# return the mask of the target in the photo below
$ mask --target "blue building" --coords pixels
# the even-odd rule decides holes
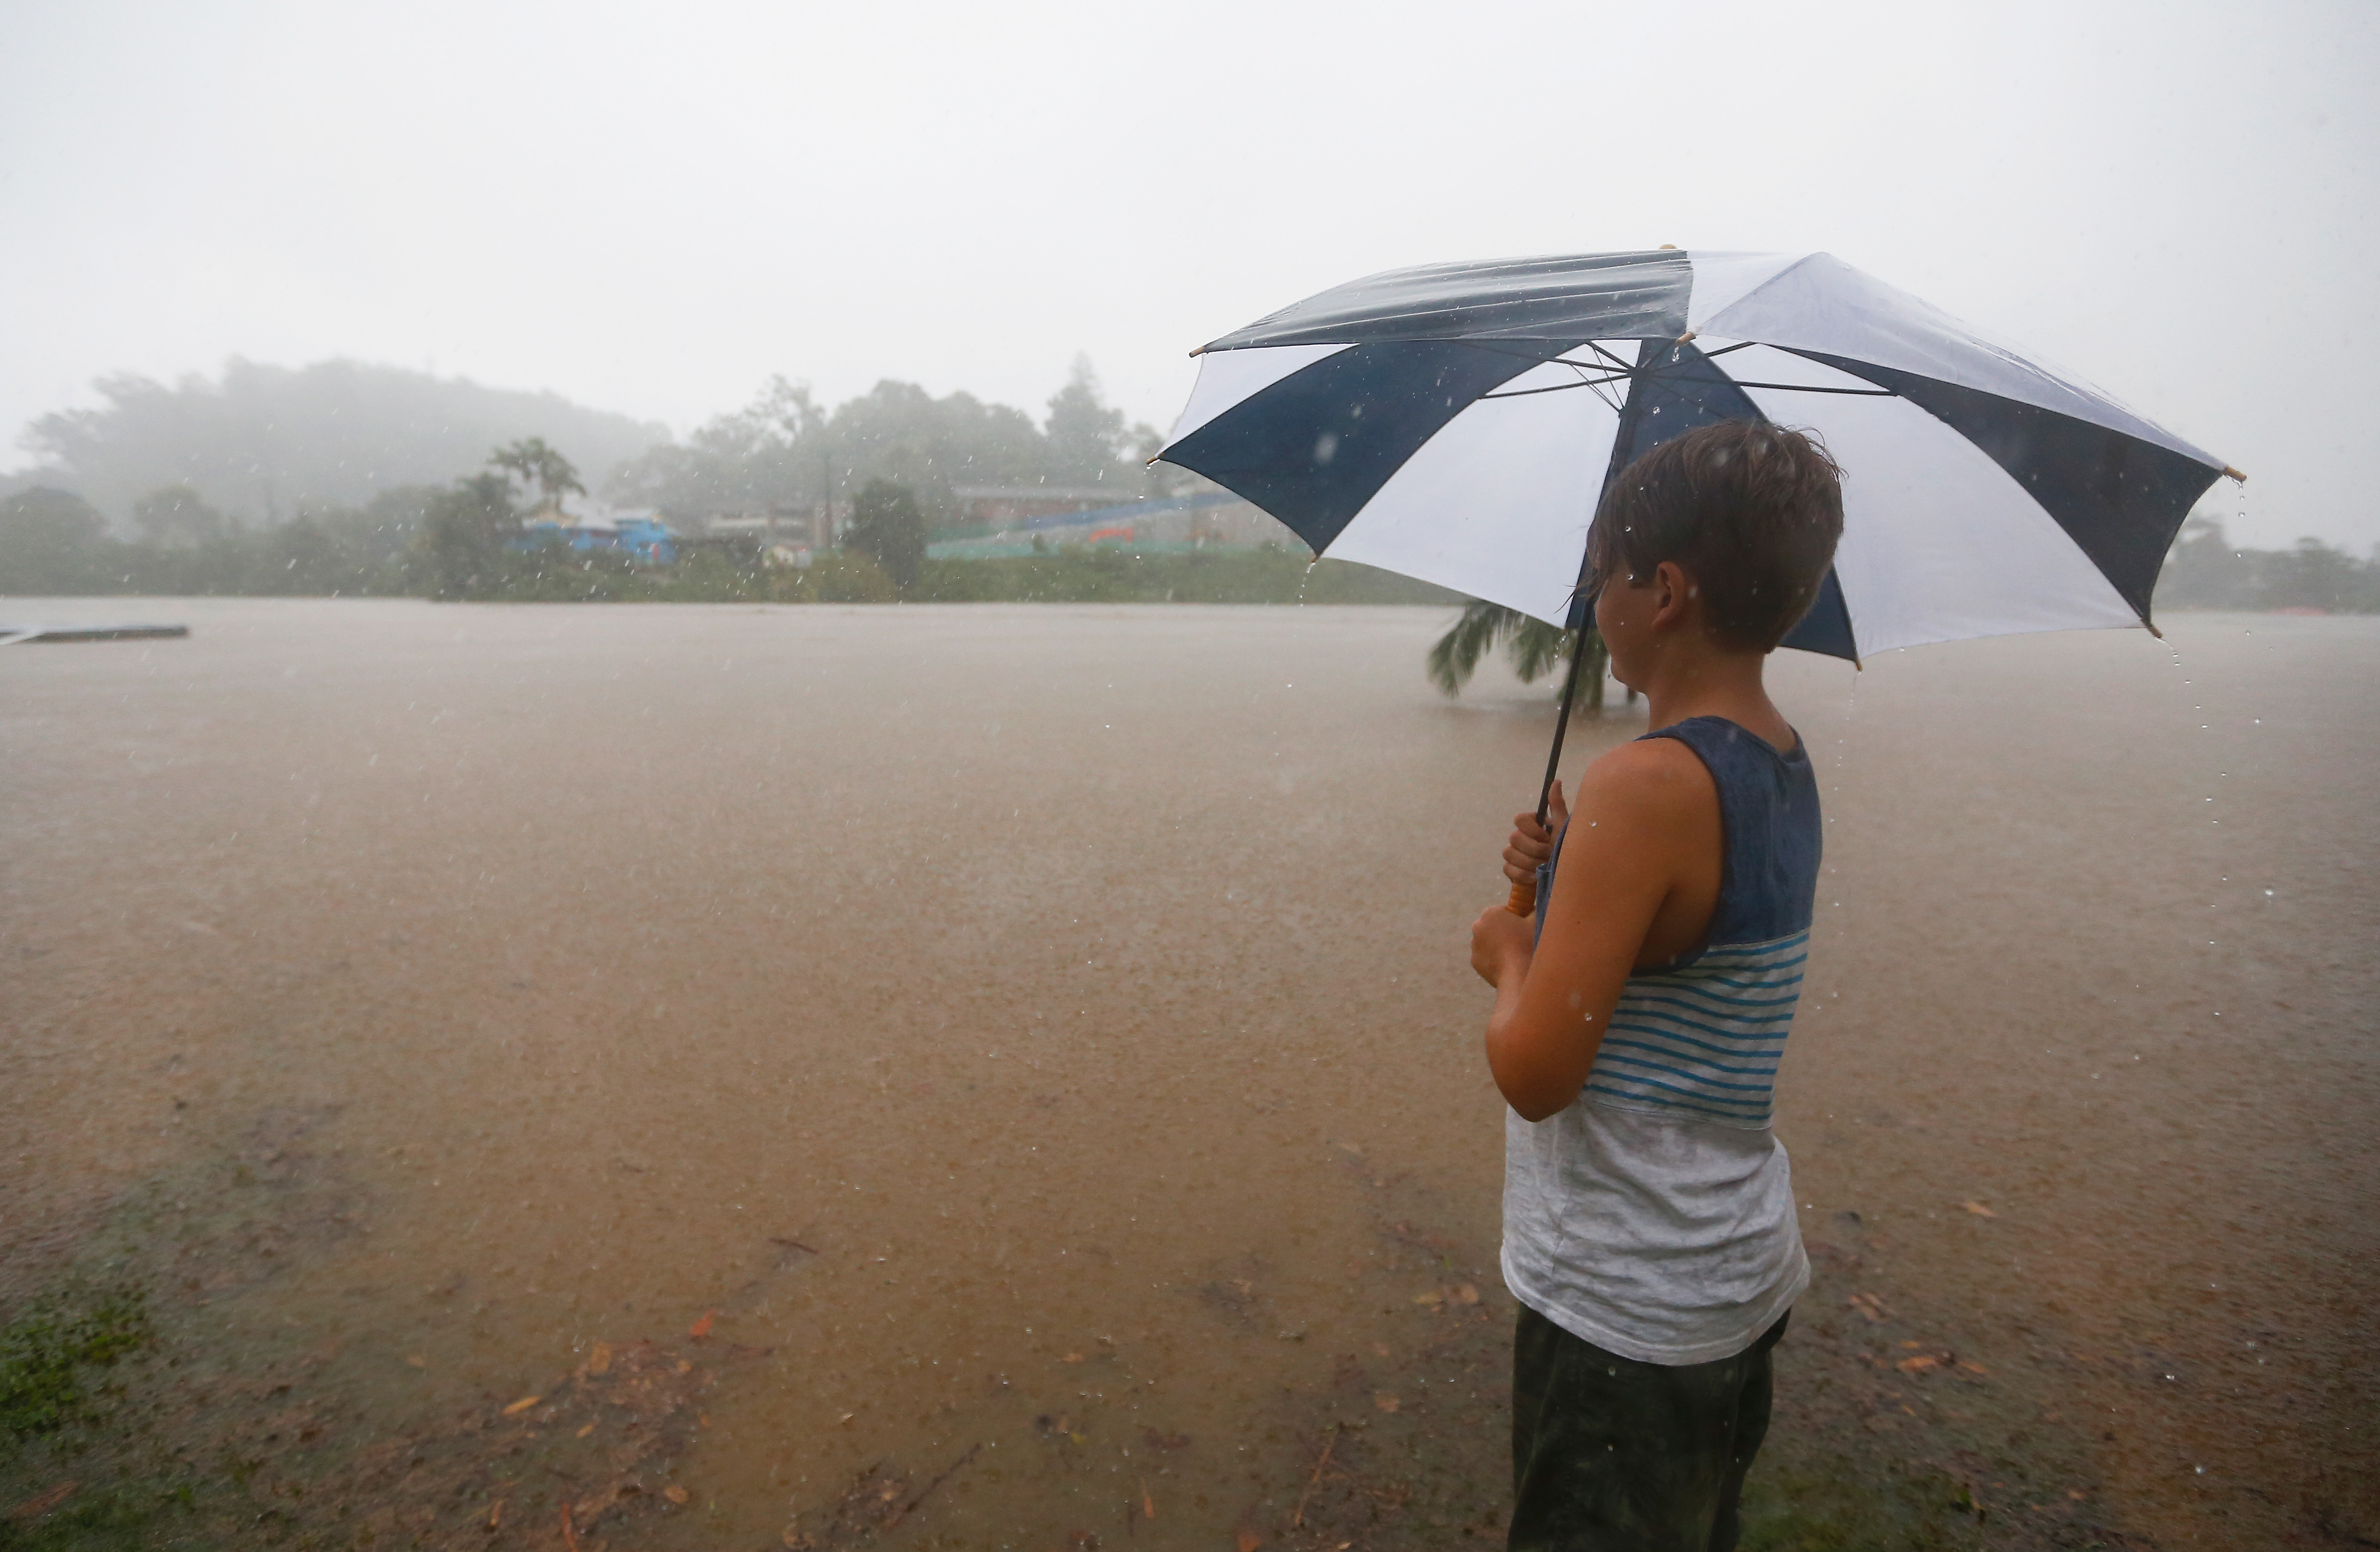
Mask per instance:
[[[607,551],[624,553],[636,564],[659,566],[673,564],[677,557],[676,536],[659,517],[654,508],[610,509],[589,503],[580,510],[545,510],[526,520],[515,548],[528,551],[558,546],[581,553]]]

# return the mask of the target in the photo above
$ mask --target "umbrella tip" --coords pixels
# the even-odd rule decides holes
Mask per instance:
[[[2165,638],[2162,632],[2153,622],[2143,618],[2142,622],[2143,628],[2155,638],[2161,641]]]
[[[1660,244],[1658,250],[1662,251],[1674,251],[1678,250],[1677,245],[1669,243]]]
[[[1204,345],[1195,348],[1188,353],[1190,358],[1195,358],[1204,354],[1207,348]]]
[[[2222,471],[2223,476],[2237,482],[2244,483],[2247,477],[2244,473],[2233,467],[2227,466]]]

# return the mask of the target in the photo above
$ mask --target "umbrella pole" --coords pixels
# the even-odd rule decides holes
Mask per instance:
[[[1536,822],[1543,828],[1547,822],[1552,785],[1557,777],[1560,757],[1586,652],[1584,649],[1585,610],[1575,601],[1572,610],[1572,645],[1559,709],[1558,721],[1536,810]],[[1507,908],[1516,915],[1526,916],[1535,913],[1536,890],[1535,881],[1512,884]]]
[[[1585,659],[1583,626],[1574,626],[1571,659],[1560,700],[1558,721],[1536,811],[1536,820],[1541,827],[1547,823],[1551,788],[1557,779],[1559,764]]]
[[[1592,619],[1591,601],[1585,595],[1591,571],[1591,560],[1583,554],[1578,583],[1572,596],[1571,621],[1572,649],[1560,706],[1557,724],[1536,811],[1536,821],[1541,828],[1547,824],[1551,789],[1557,775],[1584,659],[1584,634]],[[1621,406],[1610,455],[1597,498],[1597,507],[1614,479],[1632,458],[1642,412],[1638,390],[1641,371],[1651,362],[1655,349],[1652,342],[1641,342],[1636,370],[1631,371],[1629,388]],[[1534,914],[1537,901],[1535,879],[1512,885],[1507,909],[1522,917]]]

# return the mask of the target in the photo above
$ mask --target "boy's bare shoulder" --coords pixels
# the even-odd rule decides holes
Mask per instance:
[[[1717,787],[1702,759],[1679,739],[1640,738],[1620,745],[1596,758],[1582,774],[1576,810],[1594,807],[1645,819],[1674,818],[1716,806]]]

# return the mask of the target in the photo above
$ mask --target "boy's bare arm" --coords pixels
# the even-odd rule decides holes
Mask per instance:
[[[1532,922],[1494,906],[1475,924],[1474,967],[1499,990],[1485,1040],[1491,1071],[1508,1104],[1526,1120],[1539,1121],[1571,1105],[1586,1079],[1625,980],[1645,956],[1646,939],[1683,880],[1707,871],[1718,846],[1717,793],[1700,761],[1682,745],[1664,740],[1627,744],[1597,760],[1583,776],[1550,900],[1543,903],[1546,931],[1532,949]]]

